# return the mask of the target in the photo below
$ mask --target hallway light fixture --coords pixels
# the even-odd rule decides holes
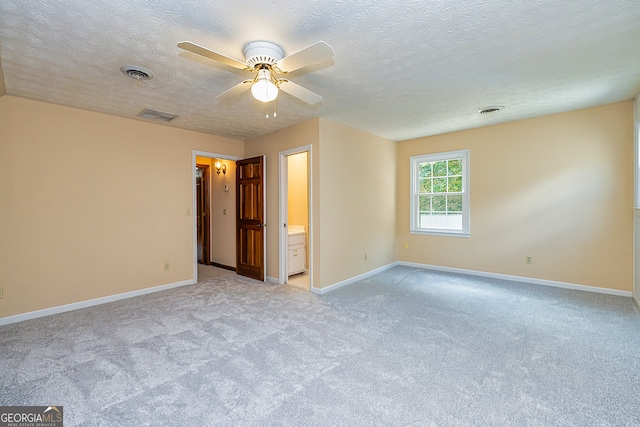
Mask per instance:
[[[226,174],[226,164],[223,164],[220,160],[216,160],[214,164],[215,170],[216,168],[216,173],[219,175],[222,170],[222,172],[225,176]]]

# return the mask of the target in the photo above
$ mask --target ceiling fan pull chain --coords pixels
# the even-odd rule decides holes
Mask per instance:
[[[275,118],[277,117],[276,106],[276,102],[275,98],[273,102],[274,110],[273,108],[273,113],[272,117]],[[269,119],[269,115],[270,114],[266,113],[266,119]]]

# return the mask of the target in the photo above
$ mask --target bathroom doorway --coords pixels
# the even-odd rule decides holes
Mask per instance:
[[[312,282],[312,254],[311,199],[311,152],[310,145],[280,152],[280,193],[281,197],[280,210],[280,261],[279,282],[288,284],[306,290],[311,290]]]

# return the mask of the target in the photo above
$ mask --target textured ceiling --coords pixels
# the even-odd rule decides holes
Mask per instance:
[[[640,89],[640,0],[379,0],[375,2],[360,0],[235,1],[223,0],[42,0],[38,1],[4,0],[0,2],[0,60],[7,94],[133,118],[146,106],[181,116],[168,125],[241,139],[257,136],[318,116],[397,141],[632,99]],[[334,48],[334,60],[288,74],[291,80],[323,96],[323,102],[311,107],[284,93],[277,98],[277,118],[264,118],[274,107],[254,101],[248,92],[232,102],[218,102],[216,96],[249,76],[245,73],[181,50],[175,45],[185,39],[243,61],[242,47],[249,41],[266,40],[279,44],[288,55],[321,39]],[[119,72],[122,65],[140,66],[154,73],[155,79],[138,83]],[[492,115],[478,115],[479,108],[500,104],[507,108]]]

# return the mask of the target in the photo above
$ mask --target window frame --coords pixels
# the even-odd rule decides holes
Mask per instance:
[[[470,207],[469,203],[470,197],[469,191],[470,161],[470,149],[419,155],[410,157],[410,178],[411,182],[410,189],[410,234],[436,235],[440,236],[463,237],[470,237]],[[418,164],[426,162],[433,162],[460,159],[462,160],[462,228],[458,230],[435,228],[418,228],[418,212],[420,204],[419,199],[420,195],[419,190],[419,169]]]

